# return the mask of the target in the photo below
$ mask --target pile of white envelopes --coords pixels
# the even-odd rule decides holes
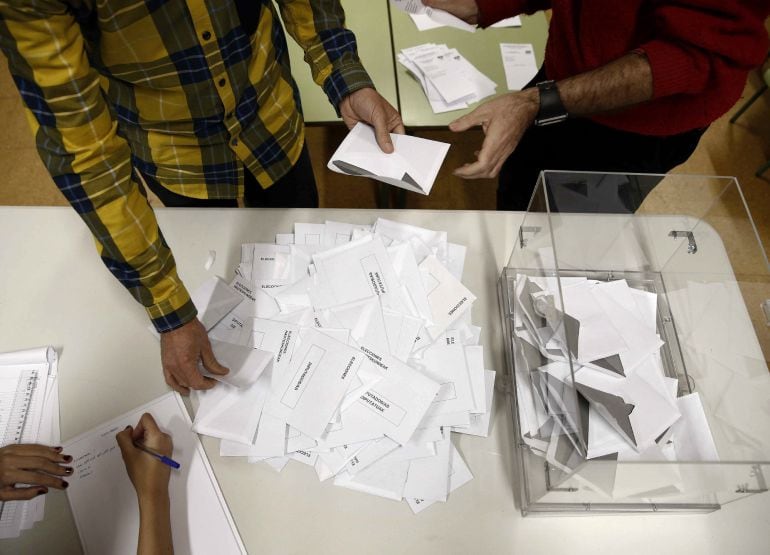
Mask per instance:
[[[199,402],[192,428],[199,433],[221,439],[220,455],[248,457],[249,462],[263,461],[280,471],[291,459],[314,467],[320,480],[333,479],[333,484],[397,500],[405,499],[415,512],[447,498],[449,493],[473,477],[450,438],[451,432],[488,436],[495,372],[485,368],[479,328],[471,324],[471,307],[476,297],[461,282],[466,247],[448,242],[446,232],[434,231],[379,218],[373,225],[295,223],[293,234],[277,234],[275,243],[242,244],[241,259],[231,283],[213,277],[192,295],[217,357],[231,371],[216,388],[197,394]]]
[[[479,70],[455,49],[451,49],[445,44],[426,43],[418,46],[402,49],[398,56],[398,61],[418,80],[424,91],[434,113],[442,113],[466,108],[495,93],[498,85]]]
[[[656,293],[631,287],[623,280],[601,282],[579,277],[560,277],[561,294],[555,278],[527,276],[519,273],[515,283],[514,350],[517,394],[521,437],[533,451],[543,456],[549,463],[566,472],[574,471],[584,460],[602,457],[622,461],[717,461],[718,456],[700,397],[697,393],[685,394],[677,379],[666,375],[661,352],[664,343],[658,334],[658,299]]]

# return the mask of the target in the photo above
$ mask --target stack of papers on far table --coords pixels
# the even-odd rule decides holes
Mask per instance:
[[[328,168],[339,173],[366,177],[414,192],[425,195],[429,194],[448,150],[449,144],[407,135],[391,134],[394,152],[386,155],[377,144],[373,129],[366,124],[358,123],[349,133],[328,163]]]
[[[234,278],[229,284],[217,277],[202,285],[193,297],[217,353],[238,379],[226,378],[212,390],[197,393],[199,402],[193,426],[194,431],[221,439],[220,455],[246,457],[250,463],[264,462],[279,471],[291,460],[314,467],[320,481],[332,480],[335,485],[399,501],[405,500],[416,513],[448,498],[449,493],[473,477],[451,438],[452,432],[488,436],[495,372],[486,369],[479,329],[469,318],[475,297],[461,282],[466,248],[448,241],[447,233],[378,218],[371,226],[339,222],[295,223],[293,233],[277,234],[275,244],[244,243]]]
[[[420,83],[435,114],[466,108],[495,93],[497,87],[496,83],[482,73],[455,49],[451,49],[445,44],[426,43],[422,45],[404,49],[398,54],[398,60]]]
[[[58,359],[56,351],[50,346],[33,349],[0,354],[0,447],[21,443],[56,445],[60,442],[58,383]],[[44,517],[45,496],[39,496],[29,501],[14,501],[0,502],[0,538],[18,537],[21,531],[29,528]]]

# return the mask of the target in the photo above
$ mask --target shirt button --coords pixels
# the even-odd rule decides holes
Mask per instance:
[[[224,78],[223,78],[218,81],[218,85],[221,87],[224,87],[226,83],[226,79]]]
[[[238,140],[237,138],[233,138],[231,141],[231,145],[234,147],[236,147],[238,144]]]
[[[210,31],[207,30],[203,32],[202,35],[203,40],[207,41],[211,39],[211,35],[212,36]]]

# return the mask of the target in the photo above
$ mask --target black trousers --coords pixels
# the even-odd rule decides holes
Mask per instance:
[[[526,210],[541,170],[551,170],[663,174],[687,160],[695,149],[705,129],[698,129],[672,136],[658,137],[641,135],[612,129],[587,119],[575,118],[564,122],[543,127],[531,126],[525,133],[517,148],[505,162],[499,175],[497,198],[497,210]],[[527,87],[547,79],[542,69]],[[648,186],[636,193],[638,203],[653,188]]]
[[[248,207],[268,207],[317,208],[319,204],[318,193],[307,146],[303,145],[301,154],[297,162],[288,173],[278,180],[269,188],[263,189],[249,171],[245,169],[244,186],[244,204]],[[150,190],[168,207],[237,207],[237,199],[199,199],[187,197],[171,192],[149,176],[143,176]]]

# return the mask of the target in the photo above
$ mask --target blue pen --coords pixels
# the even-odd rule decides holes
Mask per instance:
[[[161,462],[173,468],[178,469],[180,468],[180,464],[172,459],[161,454],[149,448],[138,442],[134,442],[134,446],[139,449],[157,458]]]

